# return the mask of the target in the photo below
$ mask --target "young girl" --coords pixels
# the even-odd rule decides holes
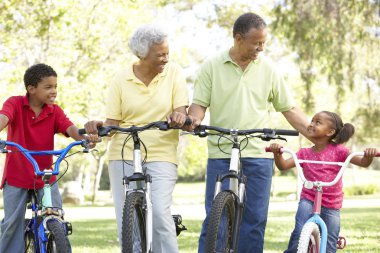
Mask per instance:
[[[307,133],[315,145],[309,148],[301,148],[297,153],[297,158],[305,160],[313,160],[343,162],[350,153],[349,149],[341,145],[349,140],[354,135],[354,128],[352,124],[348,123],[343,124],[342,119],[335,113],[326,111],[322,111],[314,115],[310,124],[307,129]],[[335,185],[324,188],[322,203],[321,217],[326,224],[328,231],[328,239],[326,252],[336,252],[336,247],[340,229],[340,210],[343,201],[342,178]],[[303,188],[296,216],[296,220],[295,227],[292,233],[289,241],[288,248],[284,253],[290,253],[297,252],[298,241],[303,226],[306,222],[313,214],[313,202],[315,193],[313,189],[309,189]],[[300,165],[302,165],[305,177],[310,180],[332,181],[340,169],[340,166],[334,165],[326,165],[305,163]],[[285,160],[280,152],[281,145],[274,143],[269,146],[273,152],[276,166],[281,170],[286,170],[296,166],[292,158]],[[371,163],[373,158],[377,153],[376,148],[369,148],[365,150],[365,155],[362,157],[357,156],[352,158],[351,163],[363,167],[368,167]]]

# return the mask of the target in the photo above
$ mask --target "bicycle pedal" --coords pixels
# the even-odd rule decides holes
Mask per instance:
[[[180,235],[181,232],[185,230],[187,230],[187,229],[182,223],[182,216],[180,215],[172,215],[175,225],[176,231],[177,236]]]
[[[346,245],[346,241],[345,237],[341,236],[338,237],[337,245],[337,249],[344,249]]]
[[[73,231],[72,226],[73,225],[69,222],[64,222],[64,223],[66,230],[66,235],[71,235]]]

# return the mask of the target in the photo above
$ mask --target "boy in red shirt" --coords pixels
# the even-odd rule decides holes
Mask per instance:
[[[80,140],[84,138],[78,134],[78,129],[69,119],[58,105],[54,104],[55,99],[57,95],[57,75],[53,68],[44,64],[36,64],[27,69],[24,76],[24,82],[27,92],[26,96],[13,96],[9,98],[4,102],[3,107],[0,111],[0,132],[7,126],[7,140],[17,143],[29,150],[54,150],[54,134],[59,133],[69,136],[76,140]],[[0,252],[24,252],[24,220],[26,209],[27,198],[29,189],[37,189],[40,197],[42,193],[43,182],[41,178],[35,176],[33,167],[21,153],[17,152],[10,153],[12,154],[7,154],[5,164],[3,176],[0,187],[3,191],[4,217],[1,222],[0,233]],[[53,160],[52,156],[34,156],[40,168],[46,168],[51,167]],[[54,184],[51,189],[52,193],[52,202],[55,207],[62,207],[62,200],[58,189],[58,185]],[[51,181],[56,180],[53,176]]]

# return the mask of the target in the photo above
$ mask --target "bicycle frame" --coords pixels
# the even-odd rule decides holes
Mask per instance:
[[[286,148],[281,148],[281,152],[290,154],[293,159],[297,169],[298,174],[302,181],[305,188],[312,189],[316,186],[315,194],[313,210],[313,216],[307,220],[304,226],[308,223],[314,223],[318,225],[320,229],[321,235],[321,239],[319,253],[326,253],[327,241],[328,233],[326,225],[322,218],[320,217],[323,191],[323,187],[335,185],[341,178],[344,172],[351,160],[355,156],[364,156],[364,152],[353,152],[348,156],[344,162],[317,161],[311,160],[302,160],[297,158],[296,153]],[[335,178],[331,182],[315,181],[310,181],[306,179],[303,172],[303,168],[301,167],[301,163],[327,164],[332,165],[337,165],[341,167]],[[271,152],[270,148],[266,148],[266,152]],[[376,156],[380,156],[380,152]]]
[[[128,133],[132,136],[133,144],[133,164],[132,164],[134,172],[131,176],[123,178],[123,183],[125,186],[126,195],[130,194],[134,192],[142,192],[145,198],[144,200],[143,207],[145,218],[145,228],[146,250],[148,252],[152,252],[153,223],[152,203],[151,198],[151,186],[152,180],[150,175],[145,173],[143,168],[141,151],[140,146],[140,139],[138,133],[145,130],[149,129],[154,128],[164,131],[172,129],[166,121],[157,121],[140,127],[136,126],[132,126],[128,128],[125,128],[117,126],[107,126],[99,128],[98,135],[102,137],[102,136],[106,136],[112,131]],[[129,188],[130,182],[136,182],[136,188]],[[85,129],[80,129],[79,131],[80,135],[85,133]],[[145,185],[141,183],[145,181]],[[188,124],[192,122],[188,122]]]
[[[31,194],[31,207],[33,215],[30,223],[27,229],[32,229],[33,232],[35,245],[34,246],[35,252],[46,253],[46,245],[48,241],[48,233],[47,222],[52,219],[56,220],[61,224],[66,234],[70,234],[72,230],[70,223],[64,221],[63,218],[64,213],[62,209],[55,208],[52,204],[50,178],[54,175],[59,175],[59,165],[73,147],[79,145],[83,146],[85,148],[82,152],[88,152],[88,142],[85,140],[73,142],[63,149],[59,150],[31,151],[14,142],[0,140],[0,153],[10,153],[14,151],[5,149],[6,146],[14,147],[22,153],[33,166],[35,174],[38,176],[42,176],[44,182],[43,193],[43,197],[40,204],[37,196],[34,196],[34,193]],[[54,169],[45,169],[41,171],[36,161],[32,156],[42,155],[54,155],[59,156],[54,165]],[[37,220],[40,216],[42,220],[41,224],[37,227],[38,223]]]
[[[217,175],[214,193],[214,199],[221,191],[222,183],[225,179],[229,179],[229,186],[228,190],[232,192],[235,198],[234,199],[236,207],[236,214],[234,223],[232,243],[232,247],[235,251],[238,245],[239,233],[242,216],[244,205],[245,185],[247,180],[243,173],[242,174],[240,159],[240,143],[238,139],[238,135],[235,130],[231,130],[231,135],[233,142],[231,150],[231,155],[229,169],[229,173],[222,175]]]
[[[243,172],[243,168],[241,168],[240,159],[240,142],[238,138],[239,135],[245,136],[246,138],[255,137],[259,138],[265,141],[268,141],[272,139],[285,139],[275,134],[282,135],[298,136],[298,132],[291,130],[258,129],[243,130],[231,129],[226,129],[218,127],[202,125],[199,125],[195,130],[193,134],[202,137],[210,135],[206,130],[210,130],[218,132],[220,136],[228,135],[232,138],[229,139],[232,143],[230,162],[228,173],[221,175],[217,175],[214,193],[214,201],[220,192],[221,194],[222,183],[225,179],[229,179],[230,182],[228,190],[223,190],[232,193],[232,197],[234,204],[234,213],[236,214],[234,218],[234,223],[232,231],[232,241],[230,250],[233,252],[237,252],[239,237],[240,225],[242,220],[244,207],[245,187],[247,179]],[[212,238],[210,242],[218,241],[218,239]],[[261,135],[251,135],[253,134],[263,134]],[[217,247],[214,243],[212,247]],[[217,217],[220,214],[216,214]]]
[[[142,191],[145,196],[145,206],[146,204],[145,213],[145,217],[146,225],[145,223],[146,239],[146,246],[147,252],[151,252],[152,250],[153,223],[151,195],[151,186],[152,180],[149,174],[144,173],[142,165],[142,158],[140,146],[140,140],[138,136],[138,131],[130,133],[132,134],[134,148],[133,149],[133,166],[134,172],[131,176],[123,178],[123,183],[125,186],[126,194],[132,191]],[[128,183],[135,180],[136,184],[136,189],[130,189]],[[140,184],[143,180],[145,183],[145,187],[141,184]]]

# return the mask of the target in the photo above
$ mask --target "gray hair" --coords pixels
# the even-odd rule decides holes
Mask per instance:
[[[134,55],[135,55],[139,58],[143,58],[147,56],[150,49],[153,44],[158,44],[162,43],[167,40],[168,34],[160,27],[156,25],[150,24],[138,27],[130,39],[128,45]]]

